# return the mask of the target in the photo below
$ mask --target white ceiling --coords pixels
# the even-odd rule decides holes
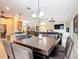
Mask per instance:
[[[39,0],[40,4],[39,7],[40,5],[40,11],[43,11],[44,13],[44,18],[49,18],[45,20],[51,19],[51,17],[53,17],[55,21],[56,20],[70,20],[73,16],[73,15],[77,10],[77,6],[78,8],[77,3],[78,5],[78,0]],[[8,14],[14,15],[18,14],[22,14],[23,18],[24,16],[24,20],[30,21],[28,20],[35,20],[33,19],[32,19],[32,15],[31,17],[32,13],[37,13],[38,11],[38,0],[0,0],[0,11],[2,11],[2,10],[6,12]],[[7,6],[11,9],[7,11],[5,8]],[[26,8],[28,7],[32,8],[29,10]],[[36,21],[38,21],[37,18]]]

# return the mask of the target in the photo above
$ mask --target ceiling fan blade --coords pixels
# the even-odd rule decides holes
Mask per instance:
[[[11,17],[8,17],[4,16],[4,11],[1,11],[1,16],[0,17],[3,18],[7,19],[11,19]]]
[[[4,13],[4,12],[5,11],[1,11],[2,17]]]
[[[11,19],[11,17],[0,16],[0,18],[9,19]]]

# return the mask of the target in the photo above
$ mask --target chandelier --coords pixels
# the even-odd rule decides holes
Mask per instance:
[[[38,14],[34,13],[32,14],[32,18],[36,18],[36,17],[41,19],[44,15],[44,12],[40,11],[39,0],[38,1]]]

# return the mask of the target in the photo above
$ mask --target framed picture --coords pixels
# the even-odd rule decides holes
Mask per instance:
[[[77,33],[78,35],[78,15],[77,15],[74,17],[73,24],[74,33]]]

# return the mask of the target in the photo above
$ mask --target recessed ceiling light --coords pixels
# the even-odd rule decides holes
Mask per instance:
[[[10,8],[8,7],[4,7],[7,9],[5,10],[10,10]]]

